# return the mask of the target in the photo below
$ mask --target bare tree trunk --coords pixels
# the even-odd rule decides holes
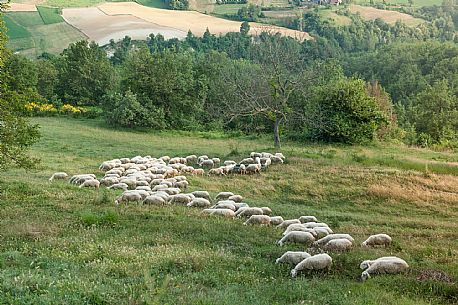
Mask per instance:
[[[280,124],[282,120],[282,119],[277,116],[276,117],[274,124],[274,144],[277,149],[281,148],[281,145],[279,131]]]

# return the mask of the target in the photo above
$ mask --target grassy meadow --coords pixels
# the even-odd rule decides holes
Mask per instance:
[[[42,19],[44,24],[51,24],[63,22],[64,20],[60,14],[59,10],[58,8],[41,6],[37,6],[37,9]]]
[[[363,249],[357,246],[351,252],[331,255],[334,261],[331,271],[291,278],[289,266],[274,264],[275,259],[288,250],[305,250],[300,246],[275,246],[283,231],[270,227],[245,227],[240,220],[200,217],[199,210],[173,206],[161,207],[140,205],[114,206],[114,200],[120,191],[80,189],[63,181],[49,182],[48,178],[54,172],[103,174],[97,168],[102,161],[118,157],[205,154],[222,158],[239,160],[252,151],[273,151],[269,137],[235,137],[214,133],[118,131],[106,128],[101,121],[64,118],[34,118],[33,122],[41,126],[42,138],[30,152],[42,160],[37,171],[10,170],[0,175],[0,303],[17,304],[413,304],[452,304],[458,302],[458,154],[382,144],[366,147],[356,147],[286,143],[282,151],[287,157],[286,164],[273,166],[261,175],[218,177],[189,177],[190,190],[207,190],[214,195],[220,191],[231,191],[243,195],[251,206],[271,206],[273,213],[286,219],[307,215],[315,215],[338,233],[351,233],[358,245],[370,234],[385,232],[394,237],[393,245],[387,249]],[[363,283],[359,281],[361,260],[396,254],[405,259],[412,268],[404,275],[374,277]]]

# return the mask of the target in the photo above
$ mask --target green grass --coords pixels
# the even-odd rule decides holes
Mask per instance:
[[[331,255],[334,261],[331,271],[290,279],[288,266],[274,265],[274,260],[286,250],[303,249],[299,246],[277,247],[275,243],[282,231],[268,227],[245,227],[240,220],[199,217],[199,210],[173,206],[159,207],[136,205],[116,206],[112,203],[120,191],[98,190],[84,190],[60,181],[51,183],[47,180],[54,171],[65,171],[71,174],[91,172],[102,175],[96,168],[104,160],[119,157],[141,155],[170,155],[205,154],[238,160],[251,151],[272,151],[270,138],[226,137],[214,133],[158,132],[132,132],[107,129],[100,121],[62,118],[37,118],[32,121],[41,125],[42,138],[30,152],[42,159],[40,169],[31,171],[11,170],[0,174],[0,303],[16,304],[333,304],[452,304],[458,301],[456,282],[458,278],[458,174],[455,169],[458,155],[452,152],[441,152],[390,145],[375,145],[371,147],[285,144],[283,150],[288,159],[287,164],[274,166],[259,176],[189,177],[191,190],[203,189],[215,194],[221,190],[233,191],[244,196],[249,204],[256,206],[270,206],[275,214],[288,218],[314,214],[337,232],[347,232],[354,236],[358,244],[371,233],[386,232],[394,238],[394,244],[388,249],[362,249],[358,247],[347,253]],[[407,260],[412,269],[405,275],[375,277],[363,283],[359,282],[359,262],[382,255],[397,255]],[[444,272],[454,279],[455,284],[431,280],[421,282],[416,278],[430,269]]]
[[[134,1],[142,5],[150,7],[163,9],[167,9],[167,7],[164,0],[138,0]]]
[[[64,18],[60,15],[59,10],[58,8],[51,7],[37,6],[38,11],[45,25],[46,24],[52,24],[57,23],[64,22]]]
[[[225,14],[229,15],[233,15],[237,14],[238,10],[243,7],[248,5],[244,4],[225,4],[223,5],[215,5],[214,7],[213,14],[221,15],[225,15]]]
[[[25,28],[12,19],[11,19],[9,15],[5,15],[4,18],[5,23],[7,28],[7,34],[10,39],[21,39],[26,38],[31,36],[30,32]]]

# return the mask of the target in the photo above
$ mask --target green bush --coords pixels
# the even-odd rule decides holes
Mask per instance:
[[[368,95],[364,81],[356,79],[344,79],[317,88],[311,103],[308,113],[308,119],[307,130],[310,136],[316,140],[330,142],[337,142],[351,144],[366,143],[372,141],[378,128],[386,121],[375,99]]]

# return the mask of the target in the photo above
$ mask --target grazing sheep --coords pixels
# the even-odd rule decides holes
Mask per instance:
[[[395,274],[400,273],[408,269],[409,265],[403,260],[399,258],[393,258],[389,259],[385,258],[386,259],[378,259],[373,263],[364,271],[362,272],[361,277],[362,281],[364,281],[371,277],[371,274]]]
[[[171,204],[186,205],[192,201],[191,197],[185,194],[177,194],[171,196],[169,201]]]
[[[386,247],[390,245],[392,241],[392,239],[389,235],[385,234],[378,234],[370,236],[366,241],[365,241],[361,244],[363,247],[378,246],[384,246]]]
[[[283,263],[291,264],[296,265],[305,259],[311,257],[310,253],[298,251],[287,251],[280,257],[275,260],[276,264]]]
[[[213,168],[209,170],[207,175],[209,176],[213,175],[217,175],[224,176],[226,175],[224,171],[224,168]]]
[[[202,198],[196,198],[187,204],[188,207],[196,207],[207,208],[211,206],[211,202],[206,199]]]
[[[238,217],[250,217],[253,215],[263,215],[263,213],[262,209],[254,207],[247,207],[243,208],[239,208],[241,209],[237,210],[236,215]]]
[[[287,227],[287,228],[283,233],[282,235],[284,236],[293,231],[297,231],[308,232],[315,236],[316,234],[314,230],[310,228],[308,228],[302,224],[291,224],[291,225]]]
[[[148,191],[148,192],[152,191],[150,187],[148,186],[137,186],[135,190],[141,190]]]
[[[168,185],[164,184],[160,184],[155,186],[152,188],[152,191],[156,191],[168,189],[169,187]]]
[[[228,166],[232,165],[236,165],[237,163],[235,161],[229,160],[227,160],[223,162],[223,165]]]
[[[118,197],[115,201],[115,202],[117,205],[123,202],[129,202],[134,201],[138,202],[142,200],[142,196],[137,192],[133,192],[126,191]]]
[[[294,224],[300,224],[301,222],[297,219],[290,219],[288,220],[284,220],[281,224],[277,225],[277,228],[279,228],[283,229],[288,227],[289,225]]]
[[[284,220],[281,216],[272,216],[274,217],[270,217],[271,226],[272,225],[277,226],[281,224]]]
[[[229,197],[228,200],[231,200],[235,202],[235,203],[239,203],[243,201],[243,197],[240,195],[233,195]]]
[[[167,162],[170,161],[171,157],[167,156],[163,156],[158,159],[165,161],[163,162]]]
[[[346,251],[352,248],[352,242],[347,239],[343,238],[341,239],[333,239],[326,243],[323,248],[328,251]]]
[[[210,158],[206,155],[202,155],[198,157],[198,163],[200,163],[205,160],[207,160]]]
[[[283,159],[277,156],[271,156],[270,158],[272,162],[272,164],[282,164],[284,163]]]
[[[282,154],[284,153],[275,153],[274,156],[276,156],[284,160],[285,158],[286,157]]]
[[[326,223],[318,222],[305,222],[307,223],[303,223],[303,225],[309,228],[322,227],[329,227]]]
[[[94,179],[90,180],[86,180],[81,184],[80,184],[79,188],[88,187],[90,187],[99,188],[100,184],[100,182],[98,180]]]
[[[234,203],[234,205],[236,209],[237,210],[243,207],[248,207],[250,206],[246,203],[240,202],[242,203]]]
[[[199,158],[195,155],[190,155],[185,158],[187,163],[192,163],[196,164],[198,159]]]
[[[243,224],[246,225],[269,225],[270,223],[270,217],[266,215],[253,215]]]
[[[250,164],[246,166],[245,171],[247,174],[251,174],[260,173],[261,169],[261,165],[259,164]]]
[[[147,181],[137,180],[135,185],[137,186],[135,187],[142,186],[148,186],[149,188],[149,183]]]
[[[299,220],[302,223],[313,222],[317,222],[317,218],[314,216],[301,216],[300,215]]]
[[[378,260],[393,259],[397,259],[397,257],[393,256],[388,256],[386,257],[382,257],[375,260],[367,260],[363,261],[360,265],[360,269],[364,270],[371,266],[374,263]]]
[[[255,159],[253,158],[258,158],[256,157],[261,158],[262,156],[262,154],[260,153],[255,152],[251,152],[250,154],[250,158]]]
[[[210,200],[210,196],[209,192],[205,191],[195,191],[191,193],[197,198],[203,198],[209,200]]]
[[[154,195],[153,195],[146,197],[143,202],[144,204],[159,205],[165,205],[166,203],[166,202],[162,197]]]
[[[254,163],[254,159],[252,158],[247,158],[243,159],[241,162],[240,160],[240,164],[248,165]]]
[[[320,239],[313,244],[317,246],[322,246],[326,244],[330,241],[334,239],[343,239],[341,238],[347,239],[353,243],[354,241],[354,239],[348,234],[330,234]]]
[[[67,178],[68,176],[68,174],[64,172],[57,172],[53,174],[49,179],[49,181],[58,180],[62,180]]]
[[[327,269],[329,270],[332,264],[332,258],[327,254],[324,253],[322,254],[315,255],[305,259],[296,265],[294,269],[291,270],[291,274],[293,278],[296,277],[297,273],[301,271],[310,270],[308,271],[314,270],[318,270]]]
[[[220,158],[215,158],[217,157],[211,159],[213,162],[215,166],[219,166],[221,162]]]
[[[221,192],[217,194],[216,199],[218,201],[223,200],[227,200],[229,197],[234,195],[234,193],[230,192]]]
[[[120,189],[126,191],[128,190],[128,185],[124,183],[117,183],[112,185],[106,188],[111,189],[115,189],[113,190]]]
[[[268,207],[261,207],[262,210],[264,215],[270,215],[272,214],[272,210]]]
[[[304,244],[304,245],[308,246],[312,244],[315,240],[315,239],[312,234],[308,232],[297,231],[293,231],[291,232],[290,232],[278,241],[277,243],[279,246],[283,246],[283,244],[287,242]]]
[[[69,180],[69,183],[74,184],[80,184],[87,180],[97,179],[95,178],[97,177],[93,174],[78,174],[80,175],[76,175],[72,176]]]
[[[333,234],[332,230],[330,228],[326,227],[316,227],[312,229],[315,233],[317,237],[318,238],[322,238],[330,234]]]
[[[113,176],[109,176],[111,177],[104,177],[100,180],[100,184],[104,185],[105,186],[110,186],[114,184],[119,183],[119,179]]]
[[[199,175],[203,176],[205,173],[204,169],[200,169],[200,168],[198,169],[194,169],[192,173],[192,175]]]
[[[205,209],[200,213],[203,214],[210,215],[221,216],[229,218],[234,218],[235,216],[235,212],[229,209]]]
[[[183,181],[179,181],[174,183],[174,187],[176,187],[182,189],[187,189],[187,188],[189,184],[189,182],[185,180],[181,180]]]
[[[182,191],[178,188],[169,188],[161,190],[163,191],[170,195],[175,195],[180,193]]]
[[[217,209],[232,209],[230,210],[236,211],[236,208],[233,201],[227,200],[223,201],[221,201],[216,204],[214,208]]]
[[[202,160],[199,164],[200,167],[205,168],[213,168],[214,166],[214,162],[211,160]]]

